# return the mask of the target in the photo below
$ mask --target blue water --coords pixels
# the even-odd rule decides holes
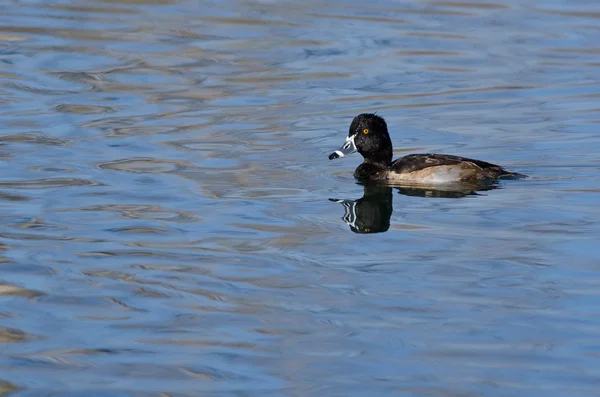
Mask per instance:
[[[594,1],[423,2],[419,1],[240,1],[66,0],[6,2],[0,15],[0,158],[3,168],[0,189],[0,396],[370,396],[599,396],[600,176],[600,4]],[[360,155],[329,162],[326,156],[341,145],[355,114],[374,111],[387,119],[397,156],[415,152],[438,152],[479,158],[530,176],[526,179],[503,181],[487,190],[452,195],[398,188],[375,189],[357,184],[352,176]]]

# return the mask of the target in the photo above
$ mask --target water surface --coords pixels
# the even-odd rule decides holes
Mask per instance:
[[[593,1],[351,1],[235,1],[69,0],[50,2],[31,0],[6,3],[0,16],[0,159],[3,165],[0,192],[0,396],[306,396],[400,395],[405,396],[597,396],[600,365],[599,326],[600,115],[600,5]],[[341,145],[354,115],[374,110],[387,119],[397,155],[413,152],[440,152],[484,159],[531,176],[527,180],[503,181],[487,190],[450,196],[407,189],[371,189],[355,183],[351,173],[360,161],[359,155],[331,162],[326,156]]]

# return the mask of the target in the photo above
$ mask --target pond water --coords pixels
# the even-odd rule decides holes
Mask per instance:
[[[590,0],[500,1],[302,1],[17,0],[3,3],[0,18],[0,161],[0,396],[364,396],[597,396],[600,373],[600,206],[600,3]],[[387,119],[397,156],[414,152],[438,152],[479,158],[528,175],[528,179],[504,181],[471,195],[358,185],[352,176],[360,155],[329,162],[326,156],[341,145],[354,115],[375,111]]]

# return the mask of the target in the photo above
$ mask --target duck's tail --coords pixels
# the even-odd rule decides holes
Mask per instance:
[[[528,177],[528,175],[523,174],[515,172],[503,171],[505,172],[498,176],[501,179],[523,179]]]

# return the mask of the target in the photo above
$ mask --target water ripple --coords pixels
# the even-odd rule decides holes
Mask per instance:
[[[20,189],[47,189],[80,186],[101,186],[101,183],[90,180],[75,178],[45,178],[43,179],[39,179],[15,181],[0,181],[0,186],[4,187]]]

